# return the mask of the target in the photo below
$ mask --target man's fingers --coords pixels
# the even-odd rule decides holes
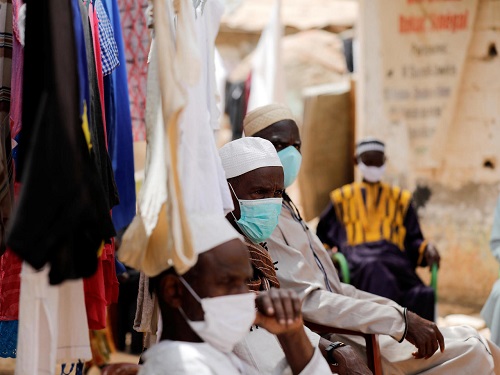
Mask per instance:
[[[270,289],[270,294],[274,308],[276,320],[281,324],[286,324],[286,317],[279,290],[277,289]]]
[[[426,359],[430,358],[435,352],[437,349],[437,341],[434,339],[430,341],[428,346],[427,347],[427,352]]]
[[[445,343],[444,338],[442,334],[437,326],[434,326],[434,329],[436,333],[437,337],[437,341],[438,341],[441,352],[444,352],[445,348]]]
[[[286,322],[287,325],[291,325],[295,319],[295,313],[293,305],[292,299],[289,293],[288,293],[281,295],[281,299],[284,311]]]
[[[301,318],[301,304],[300,300],[295,292],[290,290],[273,288],[270,290],[259,294],[257,298],[256,303],[258,310],[264,317],[274,318],[276,322],[282,325],[289,325],[294,324],[297,320]]]
[[[256,302],[258,310],[266,316],[272,316],[276,313],[275,312],[273,304],[271,297],[268,293],[262,293],[257,297]]]
[[[295,320],[301,317],[302,313],[301,310],[302,306],[301,301],[295,291],[292,291],[293,293],[291,297],[293,305],[294,313],[294,318]]]

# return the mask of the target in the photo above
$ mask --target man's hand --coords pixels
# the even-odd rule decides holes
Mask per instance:
[[[439,253],[436,248],[433,244],[429,243],[426,247],[426,249],[424,255],[429,268],[433,265],[431,264],[437,263],[438,268],[440,264],[440,257]]]
[[[266,292],[261,292],[256,299],[257,313],[255,324],[260,326],[272,333],[276,335],[284,352],[289,365],[294,375],[300,374],[314,356],[314,349],[304,329],[301,311],[301,304],[300,300],[295,292],[291,290],[273,288]]]
[[[256,300],[257,310],[258,308],[255,324],[264,328],[273,334],[278,335],[298,330],[303,328],[303,323],[301,311],[301,302],[296,293],[292,290],[280,289],[273,288],[268,291],[259,293]]]
[[[406,340],[415,345],[418,350],[412,354],[417,359],[423,358],[428,359],[436,352],[439,347],[442,353],[445,349],[444,339],[442,334],[438,328],[433,322],[423,319],[413,312],[407,311],[407,331]]]
[[[353,349],[351,346],[347,345],[338,348],[333,351],[333,357],[338,365],[336,366],[334,371],[340,375],[371,375],[372,373],[366,365],[363,360]],[[331,341],[321,338],[319,344],[322,354],[326,357],[326,349],[329,345]]]

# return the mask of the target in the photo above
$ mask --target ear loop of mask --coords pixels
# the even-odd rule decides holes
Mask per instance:
[[[235,198],[237,199],[239,205],[239,199],[236,194],[231,184],[231,183],[228,182],[228,184]],[[238,221],[235,216],[234,213],[234,209],[232,212],[231,210],[231,215],[232,215],[236,223]],[[240,209],[240,216],[241,214],[241,207]]]
[[[183,283],[183,284],[188,290],[191,294],[196,300],[198,302],[201,304],[201,299],[198,295],[194,290],[187,282],[182,276],[179,276],[180,281]]]
[[[182,276],[179,276],[179,279],[197,302],[201,304],[201,299],[198,295],[194,290],[187,282]],[[186,321],[188,322],[192,321],[187,315],[183,309],[182,306],[179,306],[178,310]]]

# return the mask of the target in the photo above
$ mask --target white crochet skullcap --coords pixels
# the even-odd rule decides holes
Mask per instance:
[[[225,217],[221,213],[220,215],[210,214],[190,214],[189,217],[191,233],[192,233],[193,243],[195,253],[200,254],[213,249],[218,246],[235,239],[243,241],[243,237],[236,231]]]
[[[219,154],[221,158],[223,168],[227,179],[233,178],[262,167],[267,167],[276,166],[283,167],[273,144],[269,141],[258,137],[245,137],[228,143],[219,150]]]
[[[244,132],[246,136],[251,136],[258,132],[279,121],[286,120],[291,120],[295,121],[292,113],[288,107],[282,104],[278,104],[271,104],[257,108],[249,112],[244,119],[243,126]]]
[[[364,153],[370,151],[379,151],[383,153],[385,153],[385,144],[380,140],[376,138],[372,137],[368,137],[361,139],[356,145],[356,156],[359,156]]]

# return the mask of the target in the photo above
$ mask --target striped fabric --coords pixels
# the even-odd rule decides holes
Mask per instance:
[[[11,214],[13,197],[13,173],[12,166],[11,137],[9,117],[11,92],[12,60],[13,34],[13,13],[12,0],[0,0],[0,254],[5,250],[4,243],[4,229],[7,221]]]
[[[397,187],[382,183],[378,184],[354,183],[332,191],[331,197],[337,216],[345,227],[348,244],[353,246],[368,242],[374,242],[384,239],[396,245],[403,251],[406,229],[403,222],[411,200],[411,192]]]
[[[249,289],[256,292],[261,291],[268,290],[272,287],[279,288],[280,284],[276,274],[275,266],[266,248],[259,244],[255,244],[245,237],[245,244],[249,250],[251,263],[254,270],[254,275],[252,279],[247,282]]]

